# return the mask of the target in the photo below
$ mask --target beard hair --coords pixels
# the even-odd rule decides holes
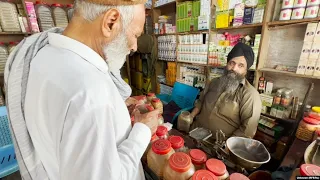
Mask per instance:
[[[240,84],[243,80],[245,78],[245,74],[239,74],[233,71],[234,70],[229,70],[225,69],[224,72],[224,73],[220,78],[219,86],[218,91],[220,93],[225,92],[229,94],[233,94],[236,91]]]
[[[109,71],[114,72],[116,72],[120,70],[124,64],[126,60],[126,56],[131,53],[130,52],[128,46],[128,42],[125,31],[122,31],[113,41],[106,45],[105,45],[103,49],[104,55],[106,57],[106,61],[109,67]]]

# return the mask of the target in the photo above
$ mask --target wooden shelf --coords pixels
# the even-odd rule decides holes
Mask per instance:
[[[168,3],[155,7],[153,8],[155,9],[164,8],[168,6],[175,5],[176,3],[176,1],[173,1]]]
[[[176,33],[168,33],[166,34],[154,34],[156,37],[161,36],[174,35],[178,34]]]
[[[214,31],[227,30],[243,29],[252,28],[260,28],[262,27],[262,23],[258,23],[256,24],[252,24],[239,26],[235,26],[224,28],[211,29]]]
[[[200,34],[209,33],[209,30],[197,30],[199,31],[195,31],[181,32],[176,33],[179,35],[196,34]]]
[[[176,62],[176,60],[174,61],[163,60],[158,58],[158,61],[171,62]]]
[[[191,65],[198,66],[202,66],[207,67],[211,65],[206,64],[196,63],[188,62],[180,61],[176,61],[179,63],[190,64]]]
[[[307,78],[312,79],[320,79],[320,77],[314,76],[303,75],[294,73],[295,72],[282,71],[274,69],[268,68],[264,68],[257,70],[263,72],[277,73],[282,74],[293,77]]]
[[[287,119],[275,117],[269,114],[261,113],[261,115],[266,117],[274,119],[282,122],[289,123],[296,123],[299,121],[294,119],[289,118]]]
[[[271,26],[282,26],[286,25],[299,24],[306,24],[312,22],[320,21],[320,17],[316,17],[318,18],[310,18],[306,19],[294,20],[278,21],[270,22],[268,24],[269,28]]]
[[[0,32],[0,35],[30,35],[33,33],[29,33],[17,32]]]

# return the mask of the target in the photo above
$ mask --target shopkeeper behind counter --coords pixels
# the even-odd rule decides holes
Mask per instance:
[[[221,130],[225,133],[226,137],[235,136],[240,136],[249,138],[253,138],[256,132],[261,111],[261,106],[262,106],[259,94],[255,88],[247,81],[245,77],[249,68],[252,66],[254,58],[254,54],[251,47],[243,43],[239,43],[228,53],[227,64],[224,73],[221,77],[213,79],[204,91],[200,95],[200,97],[194,109],[191,113],[192,117],[196,117],[193,127],[202,127],[210,129],[214,134],[217,130]]]

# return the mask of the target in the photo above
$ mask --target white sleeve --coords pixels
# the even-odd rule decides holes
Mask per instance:
[[[78,110],[78,115],[68,115],[64,127],[61,139],[59,151],[59,156],[60,180],[69,180],[73,179],[80,180],[125,180],[134,179],[131,177],[136,177],[140,170],[139,168],[140,160],[150,141],[151,135],[150,129],[145,125],[141,123],[136,123],[132,129],[127,139],[125,139],[117,146],[114,122],[117,122],[117,117],[113,107],[107,105],[91,108],[86,107],[85,113]]]

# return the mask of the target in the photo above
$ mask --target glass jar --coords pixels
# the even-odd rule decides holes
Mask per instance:
[[[66,12],[63,8],[61,4],[53,4],[52,7],[52,12],[54,20],[55,26],[57,27],[61,27],[63,28],[67,27],[68,23],[67,13]]]
[[[311,141],[313,138],[315,132],[319,127],[320,121],[312,118],[306,117],[305,116],[301,122],[300,122],[296,133],[296,137],[301,140],[306,141]]]
[[[67,12],[68,22],[70,22],[73,16],[74,11],[73,4],[68,4],[66,10]]]
[[[17,9],[15,4],[7,1],[0,1],[0,23],[3,31],[6,32],[21,32],[20,24],[18,18],[18,14]]]
[[[155,97],[152,101],[152,104],[155,109],[158,109],[160,114],[163,114],[163,105],[160,99],[156,98]]]
[[[229,174],[224,163],[221,161],[217,159],[209,159],[208,161],[207,159],[206,165],[206,169],[208,170],[218,177],[219,180],[224,180],[228,178],[229,176]]]
[[[300,170],[299,172],[301,176],[306,176],[304,177],[313,176],[320,176],[320,167],[316,165],[310,164],[303,164],[300,166]]]
[[[144,156],[147,155],[147,154],[151,148],[153,143],[157,140],[159,139],[156,134],[153,134],[150,141],[149,145],[148,145],[146,150],[144,154]]]
[[[196,170],[204,169],[205,167],[205,163],[207,160],[207,155],[202,151],[198,149],[193,149],[189,151],[189,154],[191,158],[192,162],[195,166]]]
[[[311,111],[311,105],[306,105],[304,111],[304,117],[310,116],[309,115],[309,114]]]
[[[44,3],[39,3],[41,2],[37,1],[35,7],[36,12],[39,26],[41,31],[45,31],[50,29],[54,27],[54,23],[52,15],[51,9],[48,5]]]
[[[176,152],[185,152],[184,139],[182,137],[178,136],[171,136],[167,139],[170,141],[172,147],[175,151]]]
[[[168,139],[168,135],[169,137],[168,133],[168,129],[164,126],[158,126],[156,133],[156,135],[157,135],[159,139]]]
[[[177,126],[178,130],[183,131],[188,133],[191,125],[192,124],[192,120],[190,112],[186,111],[182,111],[178,118],[178,121]]]
[[[147,99],[149,102],[153,102],[151,101],[156,98],[155,93],[148,93],[147,95]]]
[[[8,49],[8,54],[12,54],[11,53],[17,45],[19,43],[17,42],[9,42]]]
[[[4,43],[0,42],[0,73],[3,73],[4,71],[6,62],[8,58],[8,52],[7,48]]]
[[[191,162],[191,160],[189,156],[185,153],[181,152],[176,152],[169,158],[169,162],[167,164],[164,169],[164,175],[163,173],[164,180],[189,180],[195,172],[195,170],[194,166]]]
[[[245,175],[238,173],[234,173],[230,175],[228,179],[229,180],[251,180],[246,176]]]
[[[158,116],[158,124],[159,126],[163,124],[164,124],[164,119],[162,115],[160,113]]]
[[[283,105],[285,107],[289,106],[290,104],[291,106],[292,98],[292,90],[286,90],[285,92],[284,90],[283,96],[281,98],[281,105]]]
[[[171,146],[170,142],[168,140],[160,139],[158,140],[156,140],[152,145],[152,146],[147,155],[147,159],[148,167],[157,175],[159,179],[162,179],[163,178],[163,174],[164,168],[171,155],[175,153]]]
[[[189,179],[191,180],[218,180],[218,179],[214,174],[207,170],[197,170],[192,177],[192,178]]]

